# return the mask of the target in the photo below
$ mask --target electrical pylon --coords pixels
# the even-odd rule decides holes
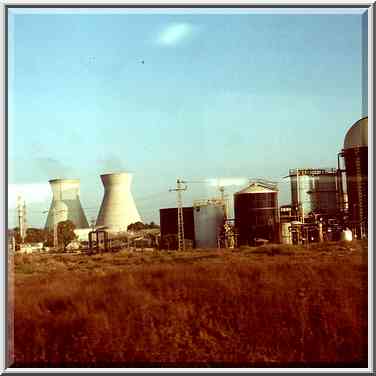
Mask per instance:
[[[185,251],[184,230],[183,206],[182,193],[183,191],[187,190],[187,185],[185,185],[185,181],[181,180],[182,179],[177,179],[176,184],[176,188],[174,189],[169,189],[170,192],[175,191],[177,194],[177,201],[178,223],[178,250],[180,251]]]

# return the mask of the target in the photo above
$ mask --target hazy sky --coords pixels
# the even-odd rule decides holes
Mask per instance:
[[[10,226],[15,225],[14,195],[21,190],[27,200],[28,222],[34,226],[43,226],[46,218],[42,211],[48,209],[51,197],[48,180],[54,178],[79,178],[81,182],[81,198],[88,220],[96,218],[103,195],[99,174],[124,170],[134,173],[132,189],[140,213],[145,221],[159,221],[159,207],[175,206],[175,195],[168,192],[178,177],[197,180],[209,178],[250,178],[261,177],[278,181],[280,185],[280,204],[289,203],[289,179],[280,179],[288,174],[289,167],[335,167],[345,134],[349,127],[362,116],[362,19],[360,10],[326,14],[294,14],[218,12],[200,10],[184,14],[165,11],[132,13],[128,11],[64,12],[10,10],[9,29],[9,139]],[[216,193],[215,187],[198,183],[190,185],[184,196],[185,205],[190,205],[193,199],[205,198]],[[243,186],[229,186],[226,191],[231,195]]]

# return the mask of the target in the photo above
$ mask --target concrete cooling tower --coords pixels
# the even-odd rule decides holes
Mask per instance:
[[[84,212],[80,202],[79,193],[80,182],[76,179],[55,179],[49,181],[52,190],[53,196],[45,227],[47,229],[53,229],[54,224],[54,220],[57,222],[68,220],[72,221],[77,228],[88,228],[89,226]],[[55,213],[55,220],[54,217],[54,211]]]
[[[130,188],[132,179],[132,175],[128,173],[101,174],[101,179],[104,186],[104,196],[97,220],[96,227],[106,226],[110,231],[126,231],[129,224],[141,221],[141,219],[132,196]]]

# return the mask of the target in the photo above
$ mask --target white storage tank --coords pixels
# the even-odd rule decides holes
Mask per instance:
[[[292,244],[291,226],[291,222],[284,222],[282,223],[281,224],[281,240],[282,244]]]
[[[301,213],[305,216],[312,212],[319,212],[329,214],[336,214],[338,206],[337,201],[337,194],[336,179],[337,173],[336,169],[332,168],[317,169],[315,168],[306,168],[304,169],[291,169],[289,173],[291,184],[291,189],[292,205],[296,208],[300,206]]]
[[[197,201],[193,203],[195,240],[196,248],[217,248],[217,244],[218,236],[224,224],[225,212],[224,204],[218,200],[207,200],[203,201]]]

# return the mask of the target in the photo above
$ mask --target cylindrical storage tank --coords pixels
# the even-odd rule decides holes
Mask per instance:
[[[281,224],[281,240],[282,244],[292,244],[291,224],[291,222],[284,222],[282,223]]]
[[[292,205],[295,209],[300,203],[303,215],[307,215],[314,210],[314,199],[309,192],[311,192],[316,189],[318,177],[305,173],[304,170],[298,170],[298,175],[296,170],[290,170],[291,196],[292,201]]]
[[[178,229],[178,208],[161,208],[160,211],[160,221],[161,243],[162,248],[177,249],[178,245],[177,243]],[[183,217],[184,239],[192,242],[192,246],[194,247],[195,243],[194,218],[193,207],[183,207]]]
[[[127,231],[128,225],[141,221],[141,219],[136,207],[130,188],[131,187],[132,175],[124,172],[125,173],[102,174],[101,178],[104,188],[104,196],[97,220],[96,225],[98,227],[104,226],[111,232],[116,232]]]
[[[205,203],[194,204],[194,222],[195,240],[196,248],[217,248],[218,246],[217,242],[219,233],[224,224],[224,217],[225,213],[223,204],[208,201]]]
[[[344,144],[343,154],[345,162],[346,176],[346,181],[348,200],[348,209],[351,226],[355,229],[359,236],[367,235],[368,213],[368,116],[358,121],[350,128],[345,137]]]
[[[254,245],[256,238],[266,239],[272,242],[279,242],[279,220],[278,197],[278,191],[260,183],[253,183],[244,189],[234,194],[235,225],[238,232],[238,245]]]
[[[300,206],[302,216],[306,216],[312,212],[319,212],[327,214],[334,214],[338,211],[337,194],[337,186],[336,179],[337,173],[336,169],[326,169],[309,168],[305,169],[294,169],[290,170],[291,191],[292,206],[296,208]]]
[[[337,198],[337,184],[336,179],[337,173],[335,169],[331,170],[333,171],[327,170],[328,171],[323,170],[322,173],[318,174],[315,184],[315,188],[308,193],[311,195],[312,203],[312,211],[321,213],[325,214],[334,215],[338,212],[339,208],[339,204]]]
[[[54,208],[55,210],[55,220],[61,221],[63,217],[65,220],[70,220],[74,224],[76,228],[88,228],[89,226],[85,214],[81,205],[79,194],[80,183],[78,179],[55,179],[49,181],[52,190],[53,196],[45,227],[47,229],[53,229],[54,223]]]

